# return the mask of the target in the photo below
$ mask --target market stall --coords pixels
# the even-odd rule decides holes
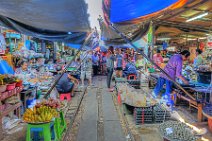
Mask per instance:
[[[97,33],[98,28],[94,27],[91,32],[88,10],[89,5],[83,0],[58,1],[46,2],[24,0],[20,2],[0,2],[0,25],[11,29],[0,28],[0,140],[6,135],[11,135],[10,129],[17,126],[21,122],[24,127],[14,130],[23,132],[21,140],[42,140],[46,141],[55,140],[71,140],[92,137],[91,141],[102,140],[122,140],[116,137],[134,141],[135,135],[137,140],[180,141],[195,141],[200,140],[209,141],[212,137],[209,133],[209,140],[202,138],[206,133],[206,125],[202,128],[194,126],[207,119],[210,132],[212,123],[211,113],[212,92],[211,37],[211,4],[209,0],[190,1],[186,0],[154,0],[150,1],[120,0],[102,0],[103,19],[100,15],[98,20],[101,31],[101,35]],[[190,60],[184,63],[182,70],[174,74],[166,72],[164,68],[176,53],[179,58],[179,62],[175,67],[185,60],[190,56]],[[84,78],[82,82],[83,93],[77,97],[74,97],[80,78],[85,72],[85,78],[89,79],[88,86],[84,87]],[[153,90],[158,79],[164,82],[159,94],[155,95]],[[93,51],[93,55],[89,54],[89,61],[83,62],[86,55],[86,50]],[[164,88],[170,88],[167,95],[160,96]],[[107,81],[105,76],[99,76],[99,71],[108,73]],[[65,92],[66,82],[72,87]],[[113,80],[108,91],[111,76],[115,83],[115,87]],[[91,69],[98,74],[93,77]],[[185,49],[187,53],[179,55]],[[194,108],[196,113],[189,113]],[[180,73],[176,78],[171,76]],[[62,88],[58,89],[59,81]],[[185,79],[178,80],[179,76]],[[89,94],[85,98],[85,92]],[[181,106],[182,101],[185,105]],[[75,138],[71,137],[77,134]]]
[[[44,138],[39,136],[35,133],[30,136],[29,135],[32,130],[37,130],[37,128],[40,128],[45,125],[51,127],[51,128],[55,126],[55,131],[51,131],[51,133],[45,130],[45,134],[54,134],[54,138],[60,139],[66,128],[66,122],[64,118],[64,114],[62,108],[63,103],[53,100],[58,98],[58,92],[55,88],[51,91],[47,101],[42,100],[55,80],[55,76],[57,73],[56,68],[58,65],[63,66],[68,62],[72,61],[76,49],[70,49],[70,47],[65,47],[64,44],[58,43],[54,44],[46,41],[46,45],[44,49],[49,51],[42,52],[41,45],[42,41],[38,39],[33,38],[17,33],[11,30],[8,34],[8,31],[4,29],[5,30],[0,30],[5,33],[1,40],[1,45],[0,62],[1,66],[0,77],[0,136],[1,140],[11,129],[18,127],[20,122],[26,122],[28,128],[31,128],[31,131],[27,131],[27,140],[34,139]],[[67,68],[67,72],[73,75],[79,75],[78,66],[71,66]],[[7,46],[14,40],[7,40],[7,38],[16,38],[17,35],[20,38],[17,41],[15,46],[13,46],[7,50]],[[49,136],[44,136],[45,139],[49,140]],[[27,37],[25,44],[22,41]],[[11,59],[8,59],[8,53],[11,57]],[[17,34],[16,36],[10,33]],[[46,111],[45,114],[41,111]],[[45,110],[41,107],[47,108]],[[20,43],[18,47],[18,42]],[[54,60],[54,55],[56,55]],[[63,128],[60,126],[63,125]],[[52,106],[52,108],[48,108]]]

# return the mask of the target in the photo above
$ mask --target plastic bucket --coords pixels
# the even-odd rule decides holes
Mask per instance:
[[[7,89],[8,91],[11,90],[15,89],[16,85],[16,83],[11,83],[13,84],[7,84]]]
[[[22,86],[23,82],[24,81],[20,81],[16,83],[16,87],[18,87]]]

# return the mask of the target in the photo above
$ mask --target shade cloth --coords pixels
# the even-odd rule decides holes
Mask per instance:
[[[123,32],[128,38],[129,39],[133,42],[138,40],[139,39],[147,33],[149,27],[149,23],[144,24],[142,23],[140,24],[130,24],[122,25],[114,24],[114,26],[116,26],[119,31]],[[107,45],[113,44],[117,45],[121,45],[126,43],[123,38],[122,38],[114,31],[107,25],[108,24],[100,20],[100,27],[102,32],[101,36],[101,40]]]
[[[62,41],[76,43],[81,43],[85,40],[86,33],[90,31],[90,23],[88,19],[89,15],[87,12],[88,7],[84,0],[50,0],[52,1],[36,0],[31,1],[25,0],[12,0],[6,1],[0,1],[0,26],[4,26],[17,31],[24,34],[43,39],[54,41]]]

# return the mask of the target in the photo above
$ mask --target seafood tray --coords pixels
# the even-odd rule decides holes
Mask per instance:
[[[154,113],[155,121],[156,123],[160,123],[170,118],[171,116],[169,111],[166,111],[165,107],[162,106],[162,105],[158,105],[154,107]]]
[[[189,127],[185,124],[181,122],[175,121],[168,121],[166,122],[165,122],[161,124],[160,123],[159,129],[160,133],[163,137],[165,140],[170,141],[197,141],[199,137],[195,135],[197,134]]]

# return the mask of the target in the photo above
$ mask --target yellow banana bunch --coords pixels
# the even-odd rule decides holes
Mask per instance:
[[[56,109],[51,108],[51,107],[41,105],[43,106],[39,107],[35,107],[32,109],[27,109],[23,116],[23,120],[26,122],[34,122],[32,123],[41,122],[47,122],[51,121],[53,117],[57,117],[59,115]]]

